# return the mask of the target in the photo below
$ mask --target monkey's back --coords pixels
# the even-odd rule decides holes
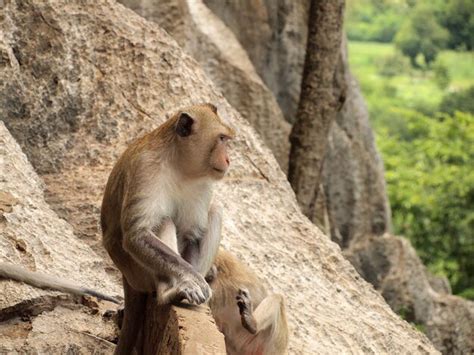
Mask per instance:
[[[103,242],[107,249],[107,244],[121,242],[121,219],[122,205],[127,194],[135,192],[130,190],[130,185],[137,185],[129,183],[137,180],[135,176],[130,176],[130,174],[137,175],[141,173],[141,153],[147,150],[151,149],[151,143],[157,130],[161,129],[161,125],[159,128],[141,137],[134,140],[121,155],[115,164],[108,178],[105,189],[101,207],[101,225],[103,236]],[[153,142],[156,144],[160,144],[160,142]]]
[[[104,193],[101,209],[101,226],[103,238],[102,242],[104,246],[111,258],[130,284],[136,289],[142,291],[150,292],[154,291],[154,285],[153,281],[149,276],[146,270],[133,259],[123,248],[123,224],[130,224],[130,221],[123,220],[122,215],[124,204],[129,204],[134,202],[130,197],[136,192],[135,189],[139,188],[137,181],[138,175],[142,173],[140,155],[138,152],[142,152],[146,150],[150,140],[150,133],[133,142],[124,152],[118,160],[112,170],[107,182]]]

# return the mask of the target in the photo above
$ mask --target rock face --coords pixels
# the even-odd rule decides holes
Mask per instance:
[[[376,149],[372,130],[370,126],[367,109],[358,84],[350,72],[347,57],[347,48],[344,41],[342,48],[343,72],[347,85],[346,101],[341,111],[337,116],[329,137],[329,143],[323,169],[323,182],[331,231],[330,236],[343,248],[347,248],[352,242],[370,235],[381,235],[389,229],[391,224],[390,209],[385,184],[383,163]]]
[[[199,0],[121,0],[119,1],[150,21],[156,22],[176,39],[182,48],[200,63],[208,75],[232,106],[236,108],[243,117],[247,119],[262,137],[274,154],[283,170],[287,170],[289,151],[289,139],[290,126],[285,120],[283,114],[271,91],[264,84],[256,72],[247,54],[233,34],[222,21]]]
[[[259,75],[274,94],[287,120],[293,123],[298,107],[305,54],[307,35],[307,24],[310,1],[276,0],[237,0],[224,2],[219,0],[204,0],[205,4],[224,21],[227,26],[233,31],[239,41],[246,50]]]
[[[391,307],[410,321],[420,325],[438,349],[447,354],[466,354],[474,352],[474,303],[446,293],[445,287],[438,287],[437,291],[430,284],[430,278],[412,246],[406,239],[386,234],[382,237],[373,237],[353,244],[345,253],[351,262],[366,280],[370,282],[380,291]]]
[[[43,199],[43,184],[36,174],[19,147],[2,122],[0,124],[0,260],[21,265],[33,271],[40,271],[74,281],[81,285],[87,286],[111,295],[121,294],[121,290],[105,272],[103,260],[92,253],[90,248],[77,240],[70,225],[57,217]],[[111,341],[116,337],[115,324],[101,316],[106,306],[101,302],[97,303],[92,299],[88,301],[54,292],[41,290],[24,284],[9,280],[0,280],[0,353],[32,352],[49,353],[69,352],[80,347],[84,353],[96,351],[111,352],[114,346]],[[20,310],[22,315],[21,319],[16,318]],[[39,315],[31,320],[30,315]]]
[[[347,60],[347,50],[345,42],[341,49],[344,62],[342,69],[347,83],[346,102],[332,127],[323,172],[324,193],[317,194],[323,197],[316,202],[319,207],[310,219],[322,227],[326,227],[332,238],[344,248],[353,240],[368,235],[381,235],[390,228],[390,212],[385,186],[383,164],[376,149],[366,107],[357,83],[350,72]],[[259,74],[275,94],[288,120],[293,121],[296,113],[300,91],[301,78],[305,56],[307,32],[307,17],[310,1],[268,0],[255,1],[245,0],[225,2],[214,0],[205,0],[206,4],[229,26],[247,51]]]
[[[245,120],[227,102],[207,77],[201,67],[178,46],[162,29],[115,2],[84,3],[80,2],[22,0],[8,2],[3,10],[0,40],[0,99],[0,115],[45,181],[48,189],[47,199],[51,206],[73,225],[74,231],[98,250],[97,209],[100,203],[100,194],[114,161],[130,139],[163,123],[167,113],[186,105],[199,102],[214,102],[221,115],[237,128],[239,136],[233,143],[231,157],[233,164],[230,175],[218,186],[215,196],[225,207],[223,245],[259,271],[268,288],[285,295],[290,325],[290,353],[332,354],[336,352],[409,353],[436,353],[425,336],[397,316],[371,286],[359,277],[356,271],[342,255],[338,246],[301,214],[290,187],[272,155]]]

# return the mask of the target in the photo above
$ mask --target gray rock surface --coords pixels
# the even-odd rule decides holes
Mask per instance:
[[[0,123],[0,257],[2,261],[21,265],[26,268],[61,277],[112,295],[120,295],[123,290],[104,272],[104,261],[93,253],[90,248],[76,238],[71,226],[55,214],[44,200],[43,193],[44,185],[3,123]],[[41,290],[15,281],[0,279],[0,353],[25,352],[56,353],[79,347],[85,352],[99,350],[111,352],[114,346],[110,341],[115,337],[115,327],[113,323],[102,318],[101,311],[106,305],[99,306],[93,299],[88,301],[56,292]],[[18,318],[19,311],[22,317]]]
[[[185,54],[172,38],[156,25],[145,20],[124,7],[113,2],[83,3],[79,2],[22,0],[9,2],[4,9],[0,42],[0,98],[4,101],[0,108],[0,115],[23,148],[33,165],[44,178],[48,189],[47,200],[73,227],[76,234],[82,237],[99,252],[97,222],[100,194],[114,161],[130,140],[164,121],[166,114],[191,103],[211,101],[216,104],[221,115],[238,129],[238,138],[233,142],[231,158],[233,164],[230,175],[218,187],[215,196],[225,205],[224,246],[260,272],[268,288],[285,294],[290,324],[290,352],[303,354],[366,353],[437,353],[426,337],[396,315],[373,288],[361,278],[341,253],[340,249],[300,212],[290,187],[272,155],[247,122],[224,99],[195,60]]]
[[[298,107],[305,54],[307,35],[307,24],[309,9],[309,0],[234,0],[230,1],[212,0],[204,0],[205,4],[219,16],[234,33],[239,41],[246,50],[259,75],[274,94],[287,120],[293,123]]]
[[[222,93],[232,106],[236,108],[242,116],[250,122],[273,152],[282,169],[286,171],[288,165],[290,125],[285,121],[283,114],[275,98],[272,93],[261,80],[247,54],[238,41],[231,30],[211,11],[199,0],[120,0],[121,3],[129,7],[145,18],[158,24],[174,37],[184,50],[199,62],[208,76]]]
[[[337,116],[329,137],[329,144],[323,169],[323,182],[327,203],[327,207],[331,222],[331,236],[343,249],[349,246],[355,240],[371,235],[381,235],[390,229],[391,220],[389,203],[386,191],[383,163],[379,154],[376,149],[373,133],[370,126],[368,112],[358,84],[349,69],[345,40],[342,47],[342,55],[344,64],[343,71],[347,85],[346,101],[341,111]]]
[[[381,293],[394,310],[401,314],[409,321],[420,325],[438,349],[445,354],[469,354],[474,352],[474,302],[469,301],[446,293],[446,287],[438,285],[437,291],[429,283],[434,281],[428,274],[413,248],[405,238],[397,237],[388,234],[381,237],[373,237],[354,243],[344,253],[364,278],[372,283]]]

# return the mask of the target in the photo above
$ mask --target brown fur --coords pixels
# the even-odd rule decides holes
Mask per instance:
[[[288,338],[288,329],[284,301],[282,296],[274,294],[268,295],[261,281],[250,269],[231,254],[223,250],[219,250],[215,260],[216,273],[210,284],[214,294],[209,304],[218,326],[226,338],[227,354],[283,354],[287,352]],[[240,315],[237,302],[243,289],[249,296],[247,307]]]
[[[210,207],[212,181],[222,179],[228,167],[227,140],[234,136],[234,131],[218,116],[216,107],[208,103],[188,107],[181,110],[156,129],[133,142],[121,156],[111,172],[104,194],[101,213],[101,225],[103,233],[103,243],[114,262],[124,276],[125,300],[125,310],[124,323],[116,353],[130,353],[134,346],[140,349],[140,344],[134,344],[141,325],[147,293],[157,291],[160,302],[165,303],[185,299],[192,303],[202,303],[212,294],[199,269],[208,263],[202,260],[212,253],[205,249],[214,247],[220,240],[220,212]]]

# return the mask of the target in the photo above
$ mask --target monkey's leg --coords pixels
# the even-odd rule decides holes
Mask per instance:
[[[270,327],[274,328],[276,333],[281,330],[286,329],[286,321],[284,300],[282,296],[278,294],[271,294],[264,299],[258,306],[253,313],[257,326],[257,332],[260,332]]]
[[[156,282],[157,303],[161,305],[171,303],[177,301],[181,301],[183,297],[182,293],[176,286],[173,278],[168,278],[168,280],[160,280]],[[161,239],[163,243],[171,249],[179,256],[177,236],[176,233],[176,228],[174,224],[170,218],[166,218],[159,227],[155,233],[161,235]],[[189,262],[186,258],[184,259]]]
[[[222,236],[221,232],[222,226],[222,208],[216,204],[211,205],[208,215],[208,225],[206,233],[203,235],[202,239],[197,242],[193,242],[188,245],[183,253],[184,258],[203,276],[207,275],[213,265],[220,243]]]
[[[273,294],[266,297],[258,306],[254,312],[250,295],[247,289],[240,289],[237,298],[237,302],[241,316],[242,326],[251,333],[254,334],[258,333],[270,327],[276,327],[276,332],[279,328],[286,329],[286,323],[281,325],[280,322],[286,322],[283,296],[277,294]]]
[[[123,245],[125,250],[138,262],[152,274],[163,275],[177,280],[176,286],[178,295],[183,298],[194,304],[200,304],[205,302],[210,298],[212,291],[202,275],[199,274],[191,265],[172,249],[165,244],[161,239],[162,235],[156,236],[152,230],[139,229],[125,231]]]
[[[128,283],[124,277],[123,280],[125,303],[124,316],[120,333],[119,340],[114,353],[118,355],[130,355],[136,345],[139,350],[141,348],[141,344],[137,344],[137,339],[139,332],[143,325],[147,295],[134,290]]]
[[[156,228],[152,231],[157,235],[161,235],[161,241],[164,243],[178,255],[179,255],[178,247],[178,243],[176,231],[176,227],[171,218],[167,217],[162,222],[160,226],[159,224],[157,231]]]
[[[176,300],[178,296],[178,291],[172,279],[162,280],[156,282],[157,303],[161,305],[170,303]],[[176,232],[176,228],[174,224],[170,218],[166,218],[160,226],[157,234],[161,234],[163,243],[164,243],[178,255],[179,255],[177,237]]]

